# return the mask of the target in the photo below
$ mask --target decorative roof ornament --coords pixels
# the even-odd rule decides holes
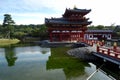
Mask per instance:
[[[77,9],[76,5],[75,4],[73,9]]]

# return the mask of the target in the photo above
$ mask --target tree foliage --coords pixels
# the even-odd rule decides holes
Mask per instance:
[[[116,36],[120,37],[120,26],[116,26],[114,29],[114,31],[113,31]]]
[[[92,25],[87,27],[89,28],[87,29],[94,30],[114,30],[116,26],[114,25],[106,26],[102,25],[98,25],[96,26]]]
[[[44,39],[48,38],[47,28],[44,24],[40,25],[35,25],[32,24],[28,25],[15,25],[15,28],[14,37],[21,39],[27,37],[32,37],[37,38]]]
[[[104,29],[104,26],[103,25],[99,25],[95,27],[97,27],[97,29]]]
[[[9,37],[12,36],[12,35],[14,31],[14,25],[15,23],[12,19],[11,15],[9,14],[4,14],[4,18],[2,28],[1,26],[2,34],[4,34],[4,38],[8,33]],[[6,33],[7,33],[7,34],[6,35]]]

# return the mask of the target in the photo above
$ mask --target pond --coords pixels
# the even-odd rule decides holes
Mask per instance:
[[[48,48],[44,48],[40,46],[36,45],[28,46],[23,46],[19,45],[21,46],[12,46],[4,47],[0,48],[0,80],[85,80],[96,70],[97,66],[91,62],[86,62],[79,59],[77,59],[66,54],[66,51],[70,49],[69,47]],[[98,70],[100,71],[96,72],[94,76],[92,76],[90,80],[113,80],[107,76],[109,75],[105,75],[102,70]]]

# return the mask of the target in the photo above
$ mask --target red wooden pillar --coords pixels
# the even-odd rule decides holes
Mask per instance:
[[[70,43],[72,40],[72,34],[70,30]]]
[[[50,42],[52,42],[53,41],[52,36],[52,31],[50,31]]]
[[[81,33],[79,33],[79,42],[81,42]]]
[[[103,55],[104,54],[104,50],[102,50]]]
[[[82,31],[82,41],[84,41],[84,31]]]
[[[118,54],[115,54],[115,57],[118,58]]]
[[[99,44],[97,42],[97,52],[99,52]]]
[[[86,38],[87,43],[88,45],[88,40]]]
[[[78,41],[78,32],[76,36],[76,41]]]
[[[93,44],[95,43],[91,42],[91,46],[93,46]]]
[[[110,50],[109,48],[107,54],[110,55]]]
[[[79,34],[79,43],[80,41],[80,32]]]
[[[59,35],[59,40],[62,41],[63,40],[62,37],[62,31]]]
[[[89,45],[90,40],[88,40],[87,42]]]

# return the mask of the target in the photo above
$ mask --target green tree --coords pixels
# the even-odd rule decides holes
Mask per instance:
[[[43,24],[42,26],[41,24],[40,31],[40,36],[42,39],[46,39],[48,36],[47,27]]]
[[[115,23],[112,23],[109,27],[109,29],[114,30],[116,26],[115,27]]]
[[[93,25],[89,26],[88,25],[88,29],[92,30],[97,28]]]
[[[103,25],[99,25],[95,27],[97,27],[97,29],[104,29],[104,26]]]
[[[15,23],[12,19],[11,15],[9,14],[4,14],[4,17],[2,29],[2,33],[5,34],[6,37],[9,38],[10,38],[10,35],[11,37],[14,31],[14,25]],[[7,33],[7,34],[6,35],[6,33]]]
[[[27,33],[21,32],[17,31],[19,32],[14,32],[13,36],[16,38],[20,39],[21,41],[23,39],[26,34]]]
[[[0,23],[0,39],[2,36],[2,32],[1,34],[2,30],[2,25]]]

